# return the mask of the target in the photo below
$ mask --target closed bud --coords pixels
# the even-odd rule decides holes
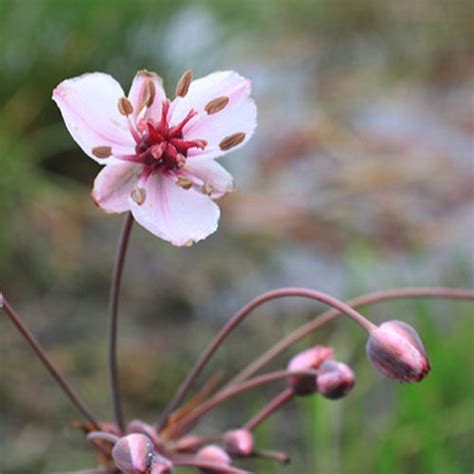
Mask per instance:
[[[355,384],[355,376],[350,367],[343,363],[332,360],[326,360],[321,365],[318,371],[317,382],[317,389],[320,394],[326,398],[331,399],[338,399],[344,397],[351,391]]]
[[[366,346],[368,358],[374,367],[384,375],[389,378],[398,380],[402,382],[419,382],[430,372],[431,368],[423,345],[416,331],[409,325],[403,322],[394,320],[383,323],[371,332]]]
[[[112,450],[112,456],[116,466],[119,469],[125,474],[168,474],[172,472],[172,465],[170,461],[155,452],[153,444],[149,437],[143,434],[135,433],[119,439]]]
[[[216,445],[207,445],[199,450],[195,458],[196,460],[201,461],[212,463],[216,465],[229,466],[231,463],[231,459],[224,449]],[[213,469],[201,469],[202,474],[216,474],[216,472],[220,472]]]
[[[253,453],[254,449],[254,438],[252,434],[249,430],[243,429],[235,429],[237,430],[228,431],[224,436],[224,446],[227,452],[235,456],[249,456]]]
[[[310,370],[317,370],[324,361],[333,358],[333,352],[331,348],[323,346],[315,346],[296,355],[290,361],[287,368],[289,371]],[[316,377],[311,375],[292,375],[288,377],[288,383],[297,395],[302,396],[313,394],[317,389],[317,384]]]

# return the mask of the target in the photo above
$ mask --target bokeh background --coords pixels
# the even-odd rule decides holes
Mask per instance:
[[[237,192],[221,200],[222,216],[219,232],[193,248],[177,249],[136,227],[133,232],[124,281],[120,328],[120,363],[127,416],[153,421],[202,348],[235,310],[262,291],[284,285],[307,285],[345,299],[365,292],[393,287],[438,285],[473,287],[474,174],[473,9],[471,1],[404,0],[389,3],[376,0],[213,0],[194,2],[179,0],[0,0],[0,286],[71,382],[103,420],[112,418],[106,371],[106,311],[109,280],[121,217],[102,214],[88,197],[98,166],[81,152],[66,131],[50,91],[65,78],[96,70],[111,73],[127,88],[136,70],[146,68],[162,75],[170,94],[183,70],[192,68],[196,78],[218,69],[234,69],[251,79],[259,111],[259,126],[251,144],[221,161],[236,176]],[[374,321],[400,317],[420,329],[433,365],[433,373],[420,385],[399,385],[382,378],[370,368],[364,353],[364,335],[354,324],[343,319],[332,323],[275,361],[274,368],[285,366],[290,355],[317,342],[333,345],[337,356],[354,366],[359,382],[350,397],[337,403],[313,397],[294,403],[257,431],[260,446],[286,450],[293,459],[289,468],[263,463],[245,465],[263,473],[329,474],[344,473],[469,473],[474,469],[473,305],[461,302],[401,301],[381,304],[364,310]],[[6,319],[0,320],[0,472],[5,473],[66,472],[94,467],[95,461],[81,433],[70,425],[79,417]],[[229,376],[282,336],[324,309],[321,305],[291,300],[275,302],[257,312],[229,341],[206,373]],[[234,400],[205,420],[199,432],[209,434],[244,421],[282,387],[278,384]]]

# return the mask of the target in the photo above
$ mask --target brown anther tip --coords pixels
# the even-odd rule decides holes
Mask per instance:
[[[136,204],[141,205],[145,202],[146,198],[146,192],[144,188],[142,188],[136,187],[131,193],[131,198]]]
[[[239,132],[232,135],[225,137],[219,144],[219,146],[222,151],[226,151],[238,145],[243,142],[246,136],[247,135],[243,132]]]
[[[229,102],[229,97],[223,96],[212,100],[205,106],[205,110],[209,115],[214,114],[222,110],[226,107]]]
[[[94,147],[92,150],[92,154],[96,157],[101,159],[105,159],[111,156],[112,155],[112,151],[111,147],[107,146],[97,146],[99,147]]]
[[[192,187],[193,183],[194,182],[190,179],[183,176],[179,176],[176,181],[176,184],[186,190],[190,189]]]
[[[187,70],[187,71],[183,73],[177,84],[175,93],[177,97],[185,97],[188,92],[190,85],[191,84],[193,75],[191,70]]]
[[[125,97],[121,97],[118,102],[118,109],[121,114],[125,116],[131,115],[133,112],[133,106],[129,100]]]
[[[201,188],[201,192],[206,195],[208,196],[212,196],[211,195],[214,190],[214,187],[210,184],[205,182]]]
[[[143,100],[146,106],[149,107],[153,104],[156,94],[156,88],[154,82],[151,80],[147,80],[144,87],[144,100]]]

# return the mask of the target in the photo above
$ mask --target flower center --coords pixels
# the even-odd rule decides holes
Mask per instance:
[[[137,143],[135,148],[137,155],[142,163],[149,168],[149,171],[162,170],[173,170],[182,167],[185,163],[189,149],[194,148],[199,148],[204,149],[207,145],[206,140],[185,140],[183,136],[183,130],[185,126],[197,113],[193,109],[178,125],[170,126],[168,122],[168,114],[170,106],[170,101],[163,101],[161,121],[154,123],[150,120],[143,121],[139,124],[142,134],[140,139]]]

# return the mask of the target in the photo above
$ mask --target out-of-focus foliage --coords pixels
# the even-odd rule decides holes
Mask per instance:
[[[105,372],[106,307],[109,278],[120,219],[99,213],[88,197],[98,166],[84,155],[69,136],[50,97],[53,88],[65,78],[96,70],[111,73],[127,89],[137,68],[159,71],[169,92],[182,71],[191,67],[197,77],[218,69],[233,68],[252,79],[259,112],[259,127],[250,147],[223,160],[237,178],[238,192],[222,200],[223,216],[219,233],[193,248],[177,250],[135,228],[124,281],[119,347],[127,414],[153,420],[204,345],[229,315],[259,291],[283,285],[307,285],[344,297],[391,286],[426,285],[472,286],[473,154],[474,106],[472,99],[472,6],[470,1],[403,0],[395,3],[372,0],[214,0],[196,1],[174,0],[0,0],[0,285],[83,396],[105,420],[111,417]],[[309,340],[334,345],[337,356],[353,365],[359,382],[349,399],[334,403],[316,398],[294,404],[257,432],[262,446],[288,449],[294,461],[290,468],[258,463],[259,472],[332,473],[462,473],[472,471],[473,407],[472,307],[465,303],[398,303],[367,310],[374,319],[405,318],[420,329],[432,360],[433,372],[420,386],[399,386],[377,377],[365,360],[362,337],[349,322],[340,321]],[[6,473],[61,472],[93,466],[94,461],[81,434],[69,425],[77,416],[9,324],[0,319],[0,470]],[[313,305],[281,302],[259,312],[217,357],[209,375],[223,367],[227,376],[243,365],[241,340],[250,358],[314,313]],[[208,433],[243,421],[239,415],[255,413],[277,387],[225,406],[202,429]],[[287,364],[284,356],[275,367]]]

